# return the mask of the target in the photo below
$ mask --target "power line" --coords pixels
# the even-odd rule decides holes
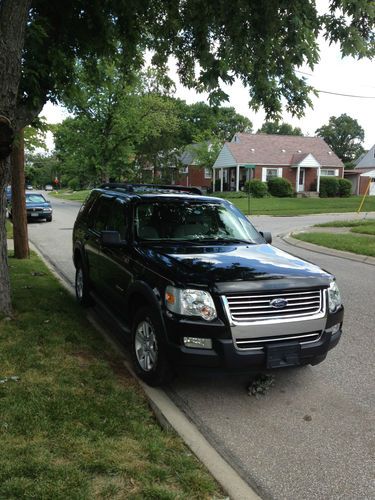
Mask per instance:
[[[318,90],[316,89],[317,92],[322,93],[347,97],[354,98],[371,99],[375,99],[375,96],[367,96],[359,95],[347,94],[335,92],[328,91],[322,90]],[[313,76],[313,74],[298,70],[295,70],[295,72],[308,76]],[[369,88],[373,88],[375,87],[371,87]]]
[[[354,98],[371,99],[375,99],[375,96],[368,96],[356,95],[340,93],[327,91],[321,90],[316,89],[317,92],[322,93],[333,95],[348,97]]]

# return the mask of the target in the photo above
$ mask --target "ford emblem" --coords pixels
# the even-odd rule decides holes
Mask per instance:
[[[276,309],[281,309],[285,308],[288,304],[288,302],[286,299],[282,298],[276,298],[270,301],[271,308],[272,307]]]

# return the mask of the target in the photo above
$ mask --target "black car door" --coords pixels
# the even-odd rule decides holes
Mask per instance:
[[[101,231],[106,230],[108,221],[114,201],[114,198],[106,195],[101,195],[95,202],[90,211],[88,219],[88,224],[86,232],[84,236],[85,242],[84,244],[85,252],[88,264],[88,271],[91,285],[99,295],[103,295],[102,284],[102,266],[104,265],[102,252],[101,237]]]
[[[106,301],[122,315],[124,311],[124,296],[132,280],[131,263],[129,256],[130,251],[129,240],[129,207],[125,199],[115,199],[112,208],[107,224],[107,230],[120,232],[121,246],[111,247],[103,247],[102,252],[103,264],[101,268],[102,275],[101,282],[105,295]]]

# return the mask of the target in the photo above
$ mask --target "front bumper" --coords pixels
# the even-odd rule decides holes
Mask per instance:
[[[52,211],[50,212],[41,212],[43,211],[37,212],[27,211],[27,219],[30,220],[47,219],[52,217]]]
[[[298,346],[299,354],[298,360],[294,365],[316,364],[324,360],[328,351],[337,345],[342,333],[343,307],[337,312],[328,316],[326,327],[316,341],[310,342],[300,342],[292,340],[269,342],[265,343],[261,348],[253,349],[238,349],[230,335],[230,328],[222,324],[215,327],[211,325],[197,327],[193,329],[185,324],[181,325],[177,323],[167,322],[169,329],[173,326],[173,338],[180,342],[168,342],[168,353],[170,361],[176,366],[188,366],[218,368],[222,370],[241,371],[256,369],[262,370],[268,368],[267,357],[268,347],[282,350],[289,346]],[[213,349],[188,348],[182,345],[182,336],[188,336],[212,338]],[[334,335],[325,330],[338,323],[342,326]]]

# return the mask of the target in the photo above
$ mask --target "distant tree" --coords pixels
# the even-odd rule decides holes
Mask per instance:
[[[302,130],[298,127],[294,127],[289,124],[284,122],[280,123],[279,121],[267,121],[263,123],[260,129],[258,129],[257,133],[273,134],[282,135],[286,135],[303,136]]]
[[[364,151],[362,144],[364,139],[364,130],[359,124],[357,120],[352,118],[346,114],[343,114],[338,117],[331,116],[327,125],[324,125],[316,130],[316,134],[324,139],[337,155],[342,160],[346,167],[352,167],[355,159],[359,157]]]
[[[181,132],[180,136],[183,144],[189,144],[203,139],[207,140],[214,137],[223,142],[230,140],[236,132],[252,132],[252,122],[246,117],[236,112],[233,107],[217,106],[210,106],[203,102],[199,102],[189,105],[184,101],[179,100],[177,104],[179,116],[181,120]]]

